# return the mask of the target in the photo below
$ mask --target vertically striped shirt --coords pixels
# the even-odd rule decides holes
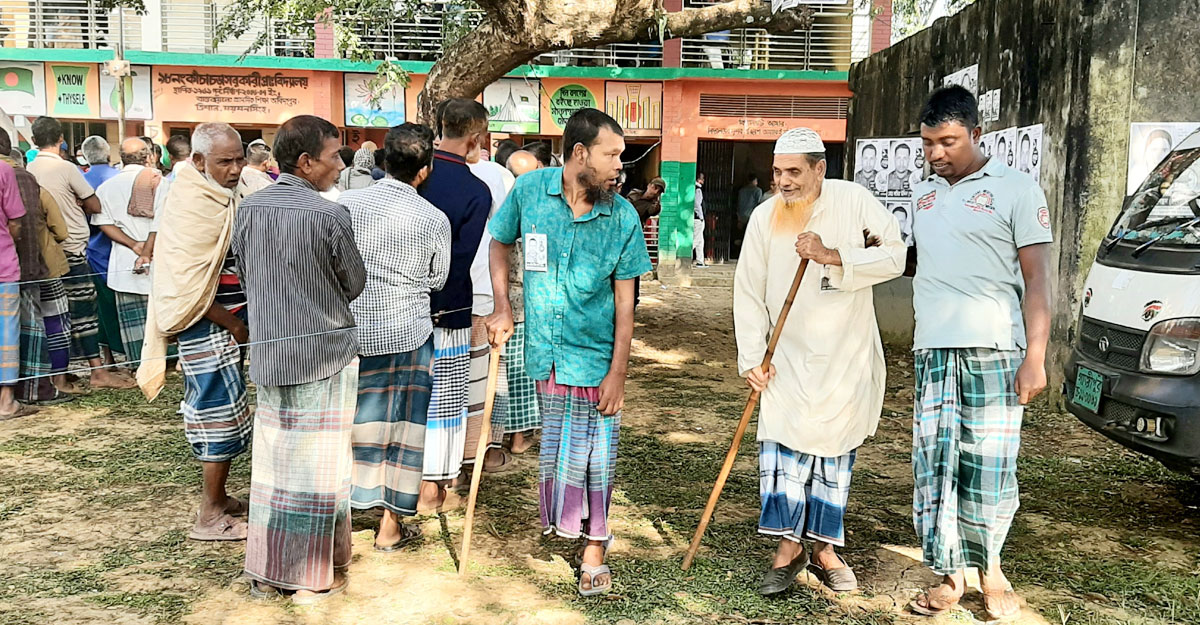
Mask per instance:
[[[312,184],[294,175],[282,174],[276,184],[254,193],[240,204],[235,222],[232,245],[248,303],[251,342],[274,341],[252,346],[250,377],[258,385],[281,386],[301,384],[325,379],[340,371],[357,355],[359,348],[354,321],[349,305],[364,288],[366,277],[364,265],[356,246],[349,211],[342,205],[323,199]]]
[[[349,209],[358,247],[367,268],[367,287],[350,306],[359,327],[360,354],[372,356],[409,352],[420,348],[432,334],[430,292],[441,289],[447,279],[450,263],[451,227],[446,215],[420,196],[412,186],[389,177],[367,188],[342,193],[338,201]]]

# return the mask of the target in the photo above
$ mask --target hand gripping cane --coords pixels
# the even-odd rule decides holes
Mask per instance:
[[[701,540],[713,513],[717,502],[734,464],[739,447],[760,396],[759,391],[752,391],[749,397],[723,464],[697,528],[682,564],[682,571],[689,569],[699,548]],[[772,332],[761,366],[764,372],[768,371],[777,344],[808,264],[808,259],[802,259]]]

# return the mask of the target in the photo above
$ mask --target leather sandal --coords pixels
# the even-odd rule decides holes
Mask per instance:
[[[765,575],[758,589],[760,594],[764,596],[769,596],[781,593],[789,589],[801,570],[808,564],[807,551],[787,566],[770,569]]]

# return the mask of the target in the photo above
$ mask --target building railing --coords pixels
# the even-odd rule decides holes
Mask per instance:
[[[761,29],[747,29],[719,32],[682,40],[681,62],[684,67],[708,67],[720,69],[765,69],[846,71],[855,59],[852,55],[854,34],[853,29],[852,2],[811,5],[816,12],[811,28],[784,34],[771,34]],[[720,0],[688,0],[684,6],[708,6]]]
[[[265,32],[271,33],[263,47],[254,53],[263,55],[312,57],[313,53],[314,22],[310,21],[295,30],[287,30],[284,25],[273,23],[267,16],[258,20],[241,36],[218,43],[214,42],[216,29],[236,0],[162,0],[161,22],[162,28],[162,50],[170,52],[242,54]]]
[[[124,13],[124,40],[126,49],[141,49],[142,18],[132,9],[108,10],[101,8],[99,2],[92,0],[0,0],[0,48],[32,48],[77,49],[116,48],[121,40],[120,13]]]

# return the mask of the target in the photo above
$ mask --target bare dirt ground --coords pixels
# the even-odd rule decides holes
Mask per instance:
[[[455,573],[462,526],[462,511],[418,519],[426,535],[421,543],[399,554],[381,554],[370,549],[376,515],[357,514],[350,590],[318,607],[296,608],[282,601],[252,602],[241,577],[242,544],[200,544],[184,538],[195,513],[200,481],[174,412],[180,394],[177,377],[156,404],[147,404],[134,392],[105,392],[0,425],[0,557],[7,575],[0,585],[0,622],[13,625],[98,623],[281,624],[371,624],[782,623],[918,623],[903,608],[916,591],[936,578],[919,565],[920,552],[911,525],[911,356],[889,349],[889,390],[879,433],[859,450],[849,508],[846,556],[862,582],[861,592],[837,597],[807,578],[782,597],[764,600],[753,591],[774,545],[755,535],[758,499],[752,426],[695,566],[684,574],[678,566],[742,409],[747,392],[737,375],[728,288],[663,289],[645,282],[630,372],[613,517],[618,540],[610,556],[617,587],[608,599],[578,599],[571,571],[572,545],[540,536],[536,504],[536,458],[532,452],[520,457],[521,470],[483,482],[470,573],[463,579]],[[1200,487],[1106,441],[1071,418],[1038,405],[1027,414],[1021,467],[1022,507],[1005,552],[1012,582],[1028,602],[1020,623],[1200,623],[1200,537],[1197,533]],[[932,623],[969,623],[984,615],[977,593],[970,593],[961,610]],[[249,458],[241,458],[231,479],[235,494],[248,490]]]

